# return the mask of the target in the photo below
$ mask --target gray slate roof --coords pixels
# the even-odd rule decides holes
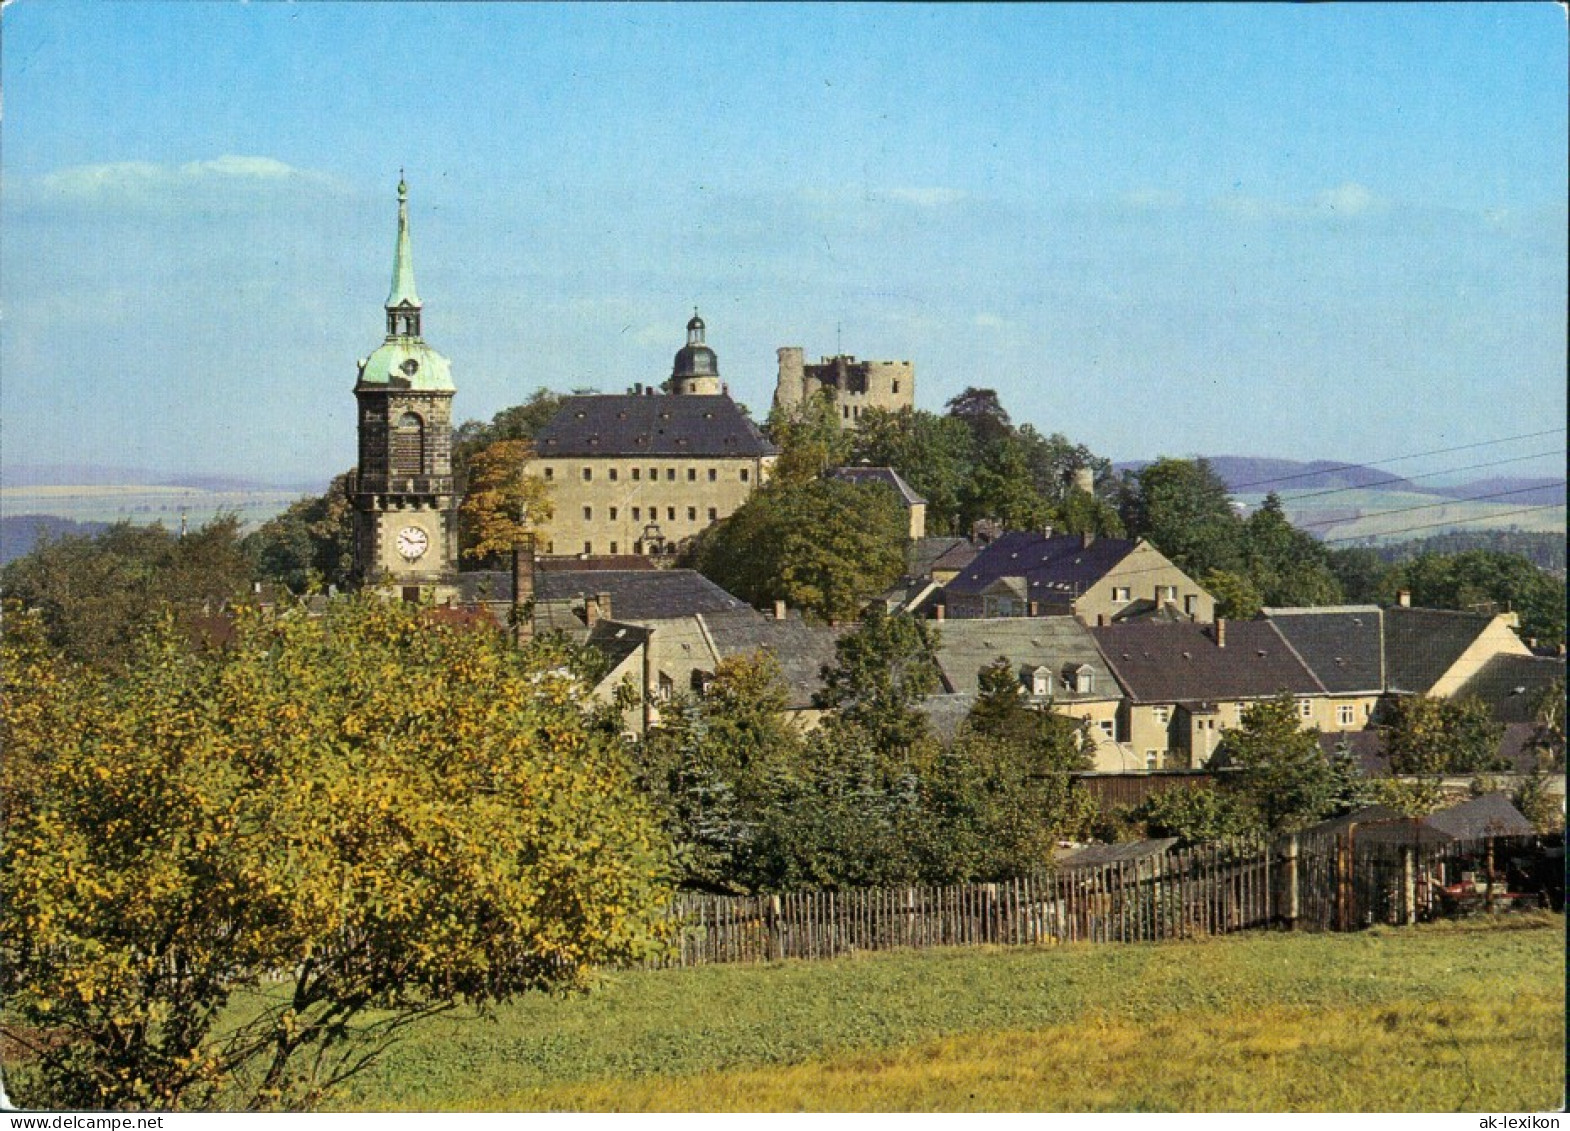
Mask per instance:
[[[968,539],[950,536],[925,536],[912,541],[907,552],[906,571],[908,576],[914,578],[925,578],[930,576],[938,561],[956,550],[961,551],[953,568],[962,568],[976,553]],[[968,549],[969,557],[959,560]]]
[[[1478,840],[1493,836],[1527,837],[1536,835],[1536,831],[1504,793],[1489,793],[1415,821],[1402,819],[1360,828],[1356,834],[1359,841],[1404,844],[1444,844],[1457,841]]]
[[[610,619],[633,623],[742,609],[759,615],[743,602],[693,569],[625,570],[543,571],[536,576],[536,606],[552,603],[572,603],[600,593],[609,593],[611,597]]]
[[[1094,844],[1058,853],[1055,858],[1057,864],[1066,868],[1072,868],[1118,864],[1144,860],[1164,855],[1177,844],[1178,838],[1164,838],[1116,844]]]
[[[1262,612],[1328,691],[1339,694],[1380,693],[1384,689],[1382,612],[1376,605],[1304,608],[1266,608]]]
[[[894,469],[887,467],[854,466],[835,468],[830,473],[834,478],[854,484],[875,483],[883,485],[893,489],[907,508],[927,502]]]
[[[1325,689],[1288,646],[1270,621],[1226,622],[1224,648],[1217,645],[1215,627],[1189,623],[1131,622],[1088,629],[1117,679],[1135,703],[1208,702],[1266,698],[1285,692],[1296,695],[1324,694]]]
[[[935,627],[939,642],[936,657],[947,691],[977,693],[980,671],[1001,656],[1009,660],[1017,676],[1024,667],[1046,666],[1054,675],[1054,698],[1062,702],[1119,700],[1121,694],[1088,628],[1070,616],[1039,618],[1000,618],[951,620]],[[1094,675],[1094,691],[1089,694],[1062,690],[1062,675],[1066,669],[1088,666]]]
[[[932,732],[939,740],[950,741],[957,735],[975,703],[977,696],[975,691],[931,695],[916,705],[916,710],[925,715]]]
[[[788,694],[788,705],[795,710],[811,707],[812,695],[822,687],[821,670],[826,665],[833,665],[836,659],[835,646],[842,630],[823,625],[808,624],[798,615],[789,615],[785,620],[774,620],[747,609],[701,615],[701,619],[721,659],[763,651],[773,656],[780,666],[782,679]]]
[[[1419,608],[1394,607],[1384,610],[1387,691],[1425,694],[1442,677],[1494,619],[1491,615]]]
[[[1507,723],[1535,723],[1535,703],[1557,681],[1563,681],[1567,672],[1564,658],[1511,655],[1496,655],[1488,660],[1455,694],[1455,698],[1476,697],[1488,705],[1495,721]]]
[[[1025,577],[1031,599],[1073,598],[1100,580],[1134,550],[1136,543],[1125,539],[1105,537],[1096,538],[1087,546],[1079,535],[1047,535],[1027,532],[1009,532],[988,545],[948,584],[949,591],[962,595],[980,595],[994,582],[1003,577]]]
[[[539,457],[722,457],[753,458],[777,454],[777,450],[743,414],[729,395],[604,395],[567,397],[554,417],[535,437]]]

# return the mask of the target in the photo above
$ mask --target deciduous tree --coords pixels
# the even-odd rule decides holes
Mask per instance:
[[[1416,695],[1399,697],[1391,703],[1384,733],[1385,749],[1393,773],[1415,775],[1462,774],[1509,769],[1509,761],[1501,757],[1498,749],[1504,726],[1494,722],[1486,704],[1476,699],[1443,699]]]
[[[470,459],[468,488],[460,512],[466,555],[473,561],[483,561],[507,554],[542,523],[548,522],[553,513],[549,484],[528,474],[526,469],[535,452],[528,440],[516,439],[495,442],[475,453]]]

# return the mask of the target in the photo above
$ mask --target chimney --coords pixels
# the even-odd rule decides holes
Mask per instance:
[[[1028,602],[1027,609],[1027,615],[1032,618],[1040,616],[1039,607],[1039,603],[1033,600]]]
[[[611,593],[602,591],[598,593],[596,598],[598,609],[598,616],[602,619],[607,620],[612,619],[612,600]]]
[[[785,601],[777,598],[774,602],[774,619],[781,622],[787,618],[787,605]]]
[[[1411,592],[1407,589],[1398,590],[1397,597],[1397,603],[1399,607],[1406,608],[1411,608]]]
[[[1087,531],[1082,533],[1081,537],[1082,543],[1082,548],[1089,548],[1094,542],[1096,538],[1096,534],[1092,531]]]
[[[1043,537],[1049,539],[1053,537],[1054,531],[1054,525],[1049,523],[1044,525],[1042,529]]]
[[[946,606],[940,603],[934,606],[935,619],[942,623],[946,618]]]
[[[1224,648],[1226,645],[1226,619],[1218,615],[1215,620],[1214,629],[1215,638],[1218,648]]]
[[[521,645],[531,639],[533,634],[533,624],[532,620],[535,586],[535,550],[533,534],[526,534],[514,547],[512,555],[512,604],[510,617],[514,642]]]

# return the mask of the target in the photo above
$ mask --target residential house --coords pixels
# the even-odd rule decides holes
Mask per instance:
[[[981,671],[1003,657],[1018,680],[1021,693],[1031,706],[1089,722],[1094,769],[1108,773],[1133,768],[1131,752],[1116,742],[1116,727],[1122,695],[1088,629],[1072,617],[1002,618],[948,621],[939,629],[936,657],[946,696],[976,695]]]
[[[1334,729],[1337,733],[1372,726],[1386,685],[1383,611],[1376,605],[1265,608],[1261,615],[1271,622],[1296,656],[1336,700]]]
[[[945,618],[1074,616],[1088,625],[1117,623],[1140,619],[1161,619],[1207,623],[1214,619],[1214,598],[1147,542],[1090,535],[1056,535],[1049,533],[1009,532],[989,544],[945,587]]]
[[[1093,627],[1090,632],[1125,695],[1116,736],[1142,758],[1146,769],[1190,769],[1204,767],[1219,746],[1226,730],[1239,726],[1249,706],[1286,694],[1293,697],[1303,726],[1329,731],[1362,729],[1362,720],[1344,723],[1341,706],[1360,704],[1360,695],[1330,693],[1298,656],[1270,620],[1231,622],[1219,618],[1212,626],[1181,622],[1133,622]]]
[[[831,469],[829,474],[839,480],[855,484],[875,483],[889,488],[896,496],[908,514],[908,536],[912,541],[925,537],[925,516],[927,501],[914,490],[905,479],[891,467],[856,466]]]
[[[1400,606],[1384,609],[1386,688],[1388,694],[1417,694],[1443,698],[1454,696],[1496,655],[1530,657],[1532,652],[1514,631],[1515,614],[1485,614]]]

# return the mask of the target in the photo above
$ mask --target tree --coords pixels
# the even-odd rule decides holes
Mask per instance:
[[[41,541],[31,553],[8,564],[0,575],[0,588],[41,617],[49,643],[74,659],[110,669],[124,662],[139,640],[169,608],[178,609],[182,622],[194,630],[199,617],[249,593],[253,563],[240,545],[238,517],[228,513],[183,536],[170,533],[159,524],[141,527],[122,522],[95,536],[69,536]]]
[[[1520,556],[1486,550],[1473,550],[1453,555],[1425,554],[1396,566],[1388,579],[1393,588],[1410,590],[1413,603],[1421,607],[1466,610],[1480,607],[1515,611],[1520,615],[1522,634],[1559,642],[1565,638],[1565,585]]]
[[[472,420],[466,421],[454,430],[452,458],[455,477],[464,477],[468,474],[469,462],[473,455],[494,443],[507,440],[532,441],[537,433],[555,416],[563,400],[561,395],[541,387],[535,390],[524,403],[503,409],[495,414],[489,423]]]
[[[1184,846],[1215,843],[1250,835],[1258,831],[1258,815],[1235,790],[1219,787],[1204,786],[1195,788],[1175,788],[1152,794],[1132,810],[1131,817],[1143,823],[1147,836],[1154,838],[1177,837]]]
[[[1260,508],[1243,523],[1243,554],[1245,569],[1266,605],[1280,607],[1331,605],[1341,603],[1342,589],[1330,567],[1327,551],[1318,540],[1292,526],[1286,517],[1279,495],[1270,493]]]
[[[983,450],[961,495],[960,523],[965,530],[979,519],[996,519],[1008,530],[1041,530],[1053,512],[1051,506],[1035,487],[1024,451],[1011,436],[1004,434]]]
[[[1304,827],[1331,815],[1337,808],[1342,775],[1321,747],[1318,730],[1300,730],[1294,697],[1284,694],[1274,699],[1258,702],[1248,707],[1239,726],[1225,733],[1218,755],[1222,764],[1236,769],[1229,783],[1244,804],[1255,813],[1259,827],[1274,832]]]
[[[767,421],[768,436],[781,450],[773,470],[774,481],[790,484],[798,484],[818,478],[828,469],[845,464],[850,454],[850,440],[837,415],[837,406],[833,391],[826,389],[792,407],[774,406]]]
[[[770,482],[727,518],[701,535],[686,559],[708,578],[750,603],[763,606],[779,599],[823,620],[838,621],[853,619],[867,600],[893,583],[903,568],[909,521],[894,492],[880,483],[855,484],[833,479],[815,479],[799,482]]]
[[[1011,420],[994,389],[968,387],[948,402],[946,408],[948,416],[964,423],[971,432],[978,450],[988,448],[1013,434]]]
[[[868,735],[876,749],[907,747],[928,736],[926,718],[914,707],[938,688],[940,681],[935,656],[938,634],[923,621],[903,613],[890,615],[880,604],[869,605],[858,627],[836,641],[836,664],[822,668],[823,688],[813,696],[816,707],[837,712],[824,726],[833,734],[857,727]]]
[[[1463,774],[1510,769],[1509,761],[1498,752],[1504,726],[1494,722],[1486,704],[1476,698],[1443,699],[1414,695],[1400,697],[1391,702],[1385,733],[1385,750],[1393,773],[1405,775]]]
[[[858,426],[850,435],[850,461],[894,468],[927,502],[927,528],[932,533],[964,534],[960,516],[961,502],[974,464],[975,444],[970,431],[963,420],[907,408],[895,413],[879,410],[864,411]]]
[[[459,513],[463,529],[466,556],[477,562],[508,554],[540,524],[549,521],[553,513],[549,484],[526,473],[527,464],[534,454],[532,446],[526,439],[498,441],[475,453],[470,460],[468,489]]]
[[[1373,604],[1387,602],[1395,587],[1386,583],[1392,567],[1373,549],[1357,547],[1330,551],[1327,564],[1342,588],[1344,601],[1355,604]]]
[[[76,667],[67,678],[32,680],[37,660],[15,664],[12,634],[6,634],[4,745],[34,768],[30,786],[7,794],[0,858],[0,988],[8,1005],[7,1036],[31,1049],[29,1104],[92,1109],[204,1107],[218,1101],[261,1107],[306,1107],[377,1054],[410,1021],[464,1002],[485,1006],[523,992],[584,986],[594,965],[649,955],[668,860],[652,816],[632,790],[619,746],[591,725],[579,707],[586,688],[560,668],[556,651],[514,651],[496,630],[441,625],[417,608],[368,596],[333,602],[324,617],[243,610],[228,648],[193,653],[167,620],[116,676]],[[237,1028],[227,1010],[233,996],[285,971],[285,992],[255,995]]]
[[[327,590],[330,586],[346,589],[354,582],[355,542],[353,512],[346,490],[347,475],[335,476],[324,495],[302,498],[246,536],[242,546],[255,564],[257,578],[278,583],[297,594]]]
[[[1242,523],[1234,510],[1224,482],[1205,459],[1182,460],[1163,457],[1139,470],[1126,485],[1122,517],[1130,536],[1147,538],[1167,557],[1192,576],[1199,577],[1214,570],[1239,571],[1242,567]]]
[[[1241,620],[1252,619],[1259,613],[1264,604],[1263,597],[1250,575],[1239,571],[1211,570],[1201,576],[1201,584],[1216,600],[1215,614],[1221,617]]]

